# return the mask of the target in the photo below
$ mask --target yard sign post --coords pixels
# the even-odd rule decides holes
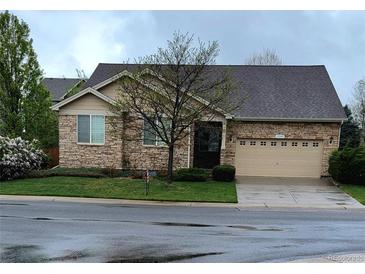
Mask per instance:
[[[147,169],[145,172],[145,177],[144,175],[145,183],[145,195],[147,196],[149,194],[149,190],[150,178],[149,170]]]

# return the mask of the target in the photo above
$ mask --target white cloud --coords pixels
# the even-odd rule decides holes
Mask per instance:
[[[117,33],[125,28],[126,23],[123,19],[105,14],[99,15],[95,18],[89,17],[77,19],[77,29],[74,36],[66,50],[67,54],[71,56],[77,61],[78,67],[84,69],[87,74],[91,73],[97,63],[102,62],[117,62],[126,57],[124,43],[118,40]]]
[[[102,12],[14,12],[30,25],[31,31],[31,35],[34,39],[34,46],[38,55],[38,59],[47,77],[76,77],[75,68],[83,69],[89,77],[99,62],[119,62],[128,59],[127,49],[126,45],[132,38],[139,40],[140,38],[136,36],[134,27],[138,28],[142,27],[150,29],[154,24],[148,24],[147,21],[154,22],[149,19],[148,13],[124,13]],[[147,30],[146,33],[152,33]]]

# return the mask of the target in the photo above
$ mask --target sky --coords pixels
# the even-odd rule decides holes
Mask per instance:
[[[34,47],[38,55],[38,59],[46,77],[77,77],[76,69],[83,69],[86,76],[90,76],[98,63],[104,62],[116,63],[126,61],[132,62],[136,58],[154,53],[158,47],[165,47],[167,40],[171,38],[174,31],[188,32],[204,41],[219,41],[220,53],[216,60],[216,64],[243,64],[250,55],[261,52],[266,48],[276,51],[286,65],[325,65],[333,82],[342,103],[347,104],[351,102],[353,88],[356,82],[365,77],[365,11],[14,11],[14,13],[26,22],[30,27]]]

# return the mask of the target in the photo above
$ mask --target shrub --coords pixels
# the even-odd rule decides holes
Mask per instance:
[[[19,137],[13,139],[6,137],[0,136],[0,180],[9,180],[22,177],[30,170],[39,170],[47,157],[43,152],[43,151],[37,148],[37,143],[36,139],[31,142],[24,140]]]
[[[365,145],[355,148],[346,147],[342,150],[333,152],[329,160],[329,172],[335,180],[344,184],[360,184],[365,185]]]
[[[143,179],[144,177],[144,175],[145,171],[141,170],[134,169],[130,171],[130,175],[132,178],[133,179]]]
[[[175,172],[174,179],[176,181],[205,181],[208,179],[209,175],[206,170],[199,168],[184,168],[180,169]]]
[[[106,167],[101,169],[101,173],[107,176],[108,177],[113,178],[117,177],[121,177],[121,170],[117,169],[113,167]]]
[[[219,165],[215,167],[214,167],[212,171],[212,176],[214,180],[221,181],[233,181],[235,177],[235,167],[231,165]]]
[[[93,168],[89,167],[75,168],[67,168],[59,167],[55,168],[46,170],[39,170],[28,172],[26,175],[27,178],[37,178],[57,176],[83,177],[98,178],[104,178],[108,177],[112,178],[117,177],[126,177],[130,175],[130,171],[126,170],[110,168]]]

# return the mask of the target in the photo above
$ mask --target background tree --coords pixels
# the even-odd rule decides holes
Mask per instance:
[[[42,72],[39,66],[32,44],[32,40],[29,36],[30,31],[28,25],[7,11],[0,13],[0,135],[12,137],[16,137],[20,136],[29,140],[34,139],[38,139],[43,147],[47,147],[57,145],[58,141],[57,132],[57,117],[50,109],[52,104],[50,94],[41,83],[42,77]]]
[[[245,64],[248,65],[282,65],[282,61],[281,59],[274,50],[266,49],[261,53],[256,53],[246,59]]]
[[[343,123],[341,127],[340,139],[340,143],[339,145],[340,149],[341,149],[347,145],[347,146],[352,147],[354,148],[359,146],[360,142],[360,130],[358,125],[354,119],[353,118],[350,108],[347,105],[343,107],[346,114],[348,120]]]
[[[219,51],[218,43],[216,41],[205,43],[199,40],[194,47],[193,36],[188,34],[174,33],[173,38],[168,44],[166,48],[159,48],[155,54],[138,59],[135,65],[129,69],[130,73],[120,79],[120,91],[114,111],[126,119],[125,112],[129,113],[131,118],[135,113],[147,125],[143,128],[153,136],[157,136],[158,141],[168,147],[168,182],[172,183],[174,155],[174,151],[176,143],[185,139],[189,134],[189,128],[204,116],[206,121],[213,119],[212,109],[221,108],[228,112],[239,106],[240,102],[236,101],[235,105],[229,102],[228,97],[234,92],[236,85],[230,78],[228,71],[218,70],[216,66],[209,66],[214,64]],[[133,123],[128,123],[129,129]],[[136,132],[140,133],[141,127]]]
[[[356,83],[353,94],[353,99],[352,108],[354,116],[355,121],[360,125],[361,131],[361,143],[365,143],[365,79],[361,79]]]

